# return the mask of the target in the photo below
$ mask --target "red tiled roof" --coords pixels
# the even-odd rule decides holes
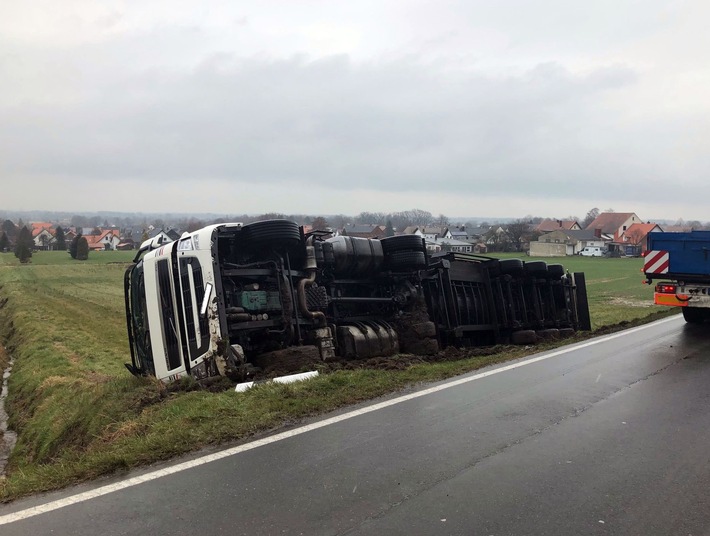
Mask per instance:
[[[586,228],[592,230],[597,229],[601,229],[602,233],[607,234],[612,234],[616,232],[622,224],[630,218],[636,214],[632,213],[626,213],[606,212],[598,215]]]
[[[99,235],[83,235],[86,240],[88,245],[90,249],[99,249],[103,250],[105,242],[101,242],[109,235],[113,235],[118,237],[118,233],[113,230],[105,230]]]
[[[545,232],[549,232],[560,229],[571,230],[574,225],[579,223],[575,220],[567,220],[545,219],[539,223],[535,229],[536,231]]]
[[[660,226],[654,223],[635,223],[630,226],[627,229],[624,233],[624,241],[634,244],[638,244],[644,241],[646,236],[655,228]]]
[[[31,223],[31,229],[32,237],[35,237],[40,234],[44,229],[48,230],[54,236],[53,224],[46,222],[41,222],[39,223]]]

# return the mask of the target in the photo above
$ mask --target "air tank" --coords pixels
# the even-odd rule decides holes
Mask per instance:
[[[380,271],[384,258],[382,246],[379,240],[345,236],[336,236],[325,241],[332,245],[334,257],[334,264],[335,274],[339,276],[356,277],[363,277],[372,275]]]

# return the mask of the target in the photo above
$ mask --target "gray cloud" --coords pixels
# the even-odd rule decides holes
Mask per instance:
[[[626,67],[612,66],[577,77],[556,63],[541,64],[518,77],[493,78],[479,73],[454,73],[408,60],[357,65],[342,55],[312,61],[298,57],[286,60],[239,59],[227,53],[207,57],[192,72],[147,71],[121,77],[111,74],[110,65],[97,65],[95,72],[85,70],[77,87],[82,98],[66,103],[37,103],[28,117],[26,108],[2,110],[2,129],[13,147],[4,157],[4,166],[28,173],[50,173],[57,170],[84,178],[194,179],[202,176],[270,181],[315,180],[344,185],[354,182],[385,188],[428,188],[433,180],[447,179],[439,187],[455,190],[469,186],[490,190],[485,179],[528,182],[530,165],[536,163],[538,154],[549,154],[551,141],[559,149],[576,151],[579,158],[587,153],[574,139],[595,126],[593,118],[595,101],[607,92],[633,84],[636,75]]]
[[[100,37],[50,45],[0,36],[0,174],[8,184],[29,177],[118,186],[126,179],[153,185],[189,185],[208,180],[242,184],[277,185],[311,182],[342,191],[418,192],[433,199],[437,194],[540,199],[595,199],[631,199],[636,203],[658,201],[657,189],[670,183],[692,184],[696,195],[710,195],[706,180],[708,114],[673,99],[693,92],[658,77],[663,68],[638,60],[639,38],[659,47],[652,38],[665,26],[651,9],[640,16],[646,23],[636,36],[624,33],[633,6],[595,10],[591,21],[568,12],[567,2],[550,2],[548,19],[520,1],[514,20],[503,10],[477,5],[478,12],[460,4],[462,24],[450,17],[430,21],[438,33],[424,35],[409,46],[401,17],[392,22],[392,32],[405,36],[397,47],[379,47],[377,54],[283,54],[260,52],[254,48],[258,17],[232,12],[229,25],[218,32],[198,23],[177,22],[118,30],[130,18],[118,9],[97,15],[93,24]],[[409,24],[421,27],[426,14],[413,7]],[[478,45],[504,50],[495,56]],[[606,37],[593,56],[594,40]],[[659,104],[659,93],[666,91],[670,99]],[[541,18],[542,31],[528,21]]]

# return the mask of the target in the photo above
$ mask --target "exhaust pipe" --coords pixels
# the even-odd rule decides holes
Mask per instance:
[[[322,324],[326,324],[326,319],[325,314],[321,311],[309,311],[305,291],[307,286],[312,285],[315,281],[317,266],[315,256],[315,248],[312,246],[306,246],[306,269],[309,273],[309,277],[299,281],[297,290],[299,309],[305,318],[316,320]]]

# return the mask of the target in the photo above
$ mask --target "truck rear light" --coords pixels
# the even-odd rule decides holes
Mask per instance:
[[[676,285],[672,284],[657,284],[656,287],[656,291],[657,293],[668,294],[675,294],[676,292]]]

